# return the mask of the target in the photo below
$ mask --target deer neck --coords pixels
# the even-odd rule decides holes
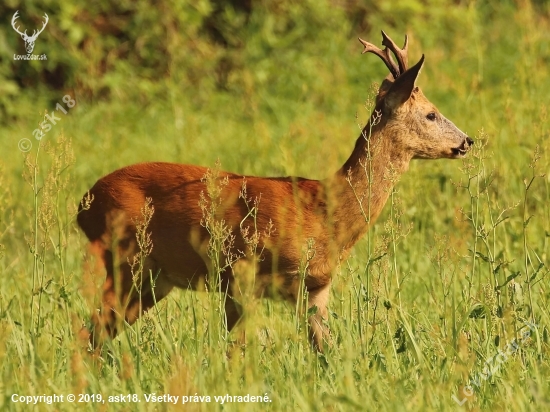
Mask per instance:
[[[398,128],[387,128],[383,123],[371,128],[368,124],[357,140],[352,154],[342,167],[333,177],[330,183],[331,191],[334,195],[332,218],[338,248],[345,253],[364,235],[380,214],[401,174],[407,170],[412,157],[404,149],[395,145],[396,138],[400,132]]]

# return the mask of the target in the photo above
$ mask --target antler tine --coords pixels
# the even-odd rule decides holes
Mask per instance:
[[[18,15],[18,11],[16,11],[13,16],[12,18],[12,22],[11,20],[12,25],[15,25],[15,23],[18,17],[19,17]]]
[[[370,52],[376,55],[381,58],[390,71],[395,80],[400,74],[399,69],[391,57],[391,56],[387,47],[383,50],[368,42],[367,42],[360,38],[357,39],[364,45],[364,49],[362,54]]]
[[[19,30],[19,26],[16,27],[15,25],[16,21],[19,17],[18,15],[18,11],[17,10],[12,18],[12,26],[17,33],[21,35],[26,35],[26,29],[24,33],[23,33]]]
[[[42,28],[38,31],[39,32],[35,35],[37,36],[44,30],[49,20],[49,18],[47,14],[45,13],[46,14],[42,17],[45,18],[45,22],[44,20]]]
[[[43,30],[45,26],[46,26],[49,21],[49,18],[46,12],[43,17],[44,19],[45,17],[45,21],[44,21],[42,30]],[[406,48],[406,45],[405,46]]]
[[[405,35],[405,40],[404,45],[401,50],[394,41],[383,31],[382,32],[383,39],[382,44],[392,51],[396,57],[399,65],[399,74],[403,74],[408,68],[408,37],[409,36]]]

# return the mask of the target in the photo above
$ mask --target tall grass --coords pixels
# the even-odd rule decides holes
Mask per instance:
[[[36,410],[260,410],[447,410],[466,409],[541,410],[548,406],[548,329],[550,325],[548,282],[550,242],[550,200],[548,118],[550,76],[547,69],[550,26],[544,9],[527,2],[510,3],[472,2],[432,10],[432,23],[413,18],[391,31],[411,33],[411,61],[424,52],[427,60],[419,82],[424,92],[447,117],[476,137],[475,149],[465,161],[415,161],[396,186],[381,218],[344,264],[335,273],[329,309],[333,345],[323,357],[311,350],[304,328],[306,313],[277,300],[254,301],[243,282],[244,342],[237,333],[223,334],[223,312],[219,294],[175,291],[112,342],[99,359],[88,354],[77,336],[98,303],[102,279],[92,278],[93,262],[87,262],[85,239],[75,227],[76,208],[83,193],[103,174],[136,161],[161,160],[214,166],[218,158],[225,170],[254,175],[296,175],[321,178],[335,170],[345,159],[370,112],[362,106],[372,82],[383,80],[384,66],[374,58],[360,55],[361,45],[330,31],[321,34],[326,43],[302,48],[299,57],[287,54],[272,85],[262,77],[271,68],[251,65],[242,68],[238,95],[222,89],[206,96],[191,89],[179,90],[175,73],[168,98],[141,104],[130,101],[80,102],[38,143],[31,135],[49,102],[19,105],[29,115],[3,128],[0,146],[0,286],[0,410],[27,410],[31,407],[11,401],[12,395],[65,395],[65,403],[37,405]],[[266,403],[217,403],[213,396],[268,396]],[[144,395],[180,395],[178,407],[148,402]],[[24,136],[32,139],[32,150],[23,155],[16,145]],[[67,403],[67,394],[89,394],[84,403]],[[250,200],[251,213],[269,199]],[[199,399],[181,406],[182,395]],[[254,266],[240,268],[244,279]],[[377,32],[360,36],[378,41]],[[243,55],[254,61],[254,48]],[[114,403],[117,395],[133,395]]]

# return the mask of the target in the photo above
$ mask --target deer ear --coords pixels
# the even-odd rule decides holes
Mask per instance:
[[[415,86],[415,82],[423,65],[424,60],[424,56],[423,54],[418,63],[406,71],[396,79],[385,96],[385,107],[391,112],[399,107],[409,99]]]

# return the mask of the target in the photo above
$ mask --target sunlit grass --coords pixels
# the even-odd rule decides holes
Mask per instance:
[[[73,394],[138,395],[141,403],[80,403],[40,404],[38,410],[72,410],[76,407],[92,410],[168,410],[169,406],[145,402],[145,393],[180,395],[178,410],[457,410],[453,395],[469,409],[540,410],[548,405],[548,262],[550,250],[550,200],[548,118],[550,80],[547,63],[550,26],[531,6],[505,7],[488,21],[481,21],[483,6],[472,4],[456,8],[429,27],[419,20],[399,29],[413,34],[410,47],[413,58],[426,53],[426,64],[419,81],[424,92],[444,114],[478,141],[467,161],[415,161],[397,185],[393,205],[389,204],[369,237],[358,244],[350,258],[336,272],[329,310],[333,344],[324,357],[312,351],[294,308],[280,301],[259,301],[246,319],[246,348],[211,325],[221,324],[215,296],[177,290],[110,344],[100,360],[83,350],[77,334],[98,302],[101,279],[91,279],[85,259],[85,239],[76,228],[74,218],[80,197],[99,177],[119,167],[140,161],[159,160],[213,166],[218,158],[225,170],[254,175],[297,175],[320,179],[337,169],[351,151],[360,126],[370,115],[362,108],[372,82],[383,80],[383,64],[363,54],[355,39],[341,38],[318,50],[303,50],[299,62],[308,61],[292,82],[292,56],[282,59],[290,65],[279,68],[284,88],[262,82],[264,68],[247,67],[237,81],[238,95],[226,90],[195,99],[193,90],[173,87],[166,100],[135,104],[131,101],[90,103],[81,100],[43,139],[39,148],[31,133],[53,105],[39,100],[38,107],[20,106],[28,115],[2,129],[0,171],[0,404],[0,410],[27,410],[31,407],[12,402],[11,395]],[[216,403],[213,396],[268,395],[268,403]],[[388,230],[411,227],[393,248]],[[519,348],[497,363],[493,359],[515,339]],[[181,396],[211,396],[211,402],[181,404]],[[26,136],[34,146],[25,158],[16,145]],[[368,265],[370,251],[381,251],[382,258]],[[444,27],[453,17],[462,23],[460,29]]]

